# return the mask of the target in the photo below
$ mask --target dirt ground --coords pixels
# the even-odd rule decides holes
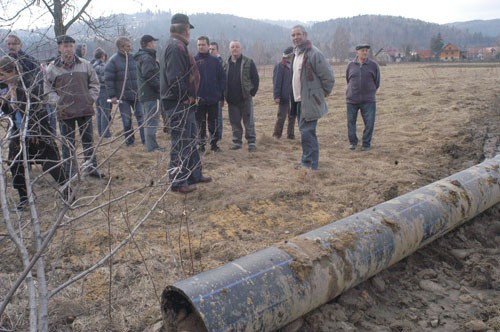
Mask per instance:
[[[161,319],[159,297],[164,287],[186,277],[212,268],[353,214],[472,166],[499,152],[500,136],[500,64],[398,64],[381,67],[382,82],[378,95],[376,127],[371,152],[350,151],[348,147],[345,110],[345,65],[335,65],[336,83],[333,95],[328,98],[330,112],[319,122],[320,164],[317,172],[294,169],[301,155],[300,135],[296,127],[296,140],[271,138],[277,107],[272,100],[271,67],[260,68],[261,86],[254,101],[257,136],[257,152],[230,151],[231,132],[226,113],[221,153],[206,152],[203,156],[204,173],[213,177],[213,183],[199,185],[197,191],[186,196],[169,192],[167,179],[168,153],[147,153],[141,144],[125,148],[119,134],[121,120],[116,118],[112,138],[100,143],[98,158],[109,177],[108,182],[85,178],[78,192],[78,198],[46,255],[49,287],[53,288],[91,266],[127,237],[131,230],[138,227],[132,239],[113,256],[112,260],[51,298],[50,321],[54,331],[158,331]],[[282,331],[500,331],[500,208],[498,204],[478,217],[286,327]],[[0,238],[0,292],[2,299],[22,267],[11,243],[4,236]],[[61,204],[54,197],[51,180],[44,176],[35,187],[41,216],[48,226]],[[21,288],[2,318],[2,325],[17,331],[26,330],[26,290]],[[159,141],[168,146],[168,136],[160,131]],[[20,224],[30,219],[24,214],[19,216]],[[363,127],[359,117],[358,136]],[[97,206],[114,199],[111,205]],[[8,197],[16,198],[9,188]],[[2,223],[0,233],[6,233]]]

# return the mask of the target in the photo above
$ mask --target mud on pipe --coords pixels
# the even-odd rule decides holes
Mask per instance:
[[[259,251],[226,264],[180,281],[164,289],[161,303],[164,325],[167,331],[274,331],[333,299],[344,291],[360,283],[402,259],[496,204],[500,201],[500,155],[478,165],[401,196],[294,238],[285,243]]]

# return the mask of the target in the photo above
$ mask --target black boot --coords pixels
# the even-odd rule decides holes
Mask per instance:
[[[20,196],[20,200],[16,207],[16,210],[19,211],[23,211],[27,208],[28,204],[28,197],[26,196]]]

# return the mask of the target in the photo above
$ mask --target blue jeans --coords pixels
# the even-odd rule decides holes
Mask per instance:
[[[316,170],[318,169],[319,157],[319,143],[317,137],[316,131],[317,125],[318,120],[307,121],[301,117],[301,103],[297,103],[297,113],[299,120],[299,128],[301,135],[302,154],[301,161],[302,166]]]
[[[202,176],[201,160],[198,152],[197,139],[198,130],[195,117],[194,106],[190,108],[186,105],[175,101],[163,101],[163,105],[167,113],[171,145],[170,152],[169,175],[173,187],[180,187],[198,183]]]
[[[62,138],[62,155],[66,174],[70,177],[76,173],[77,164],[73,163],[76,156],[75,149],[76,151],[75,140],[76,126],[77,124],[80,135],[83,148],[84,158],[91,161],[92,166],[97,167],[97,162],[95,154],[94,156],[93,139],[93,131],[92,116],[86,116],[66,120],[62,120],[59,122],[60,126],[60,131]]]
[[[156,138],[157,129],[159,124],[160,111],[159,109],[157,100],[152,101],[146,101],[142,102],[144,111],[145,121],[145,127],[144,131],[145,135],[145,144],[148,151],[152,151],[159,148]]]
[[[134,130],[132,122],[132,107],[134,110],[134,114],[136,118],[140,133],[141,140],[142,144],[145,144],[145,139],[143,121],[144,123],[143,112],[143,108],[141,103],[137,101],[132,101],[122,100],[122,102],[118,104],[123,125],[124,132],[124,136],[126,139],[126,145],[132,145],[135,141]]]
[[[255,146],[256,142],[255,124],[254,120],[253,107],[253,102],[251,97],[237,104],[232,104],[228,103],[228,108],[229,118],[232,128],[232,132],[233,136],[232,139],[233,145],[241,147],[242,143],[243,127],[244,126],[245,130],[245,137],[250,147],[251,146]],[[244,122],[242,127],[242,120]]]
[[[99,96],[96,102],[96,119],[98,132],[99,136],[111,137],[111,133],[109,129],[110,116],[111,108],[111,104],[107,102],[107,96]]]
[[[364,128],[362,140],[362,147],[370,147],[371,145],[372,136],[374,129],[375,118],[376,112],[376,102],[367,103],[353,104],[347,103],[347,116],[348,138],[351,145],[358,145],[358,138],[356,132],[356,125],[358,110],[360,110],[361,114],[364,124]]]

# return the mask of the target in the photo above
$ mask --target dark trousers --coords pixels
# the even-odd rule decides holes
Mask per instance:
[[[211,146],[216,146],[220,136],[219,132],[218,119],[218,104],[213,104],[209,105],[198,105],[198,109],[196,111],[196,119],[198,127],[199,133],[198,137],[200,146],[204,146],[206,142],[206,137],[207,125],[208,123],[208,130],[210,135],[210,139],[209,141]]]
[[[242,147],[243,125],[245,130],[245,137],[250,147],[251,146],[255,146],[256,142],[256,137],[254,116],[253,109],[253,101],[251,97],[242,101],[237,104],[232,104],[228,102],[228,110],[229,118],[232,128],[233,138],[232,136],[233,145]]]
[[[77,126],[80,134],[85,161],[90,160],[93,167],[97,167],[97,163],[95,155],[93,156],[94,151],[93,144],[93,131],[92,116],[86,116],[65,120],[60,120],[60,130],[62,138],[62,155],[64,162],[66,172],[70,177],[76,173],[76,164],[73,162],[76,157],[75,135]]]
[[[274,137],[281,138],[284,127],[285,120],[288,118],[287,137],[291,139],[295,137],[294,134],[294,129],[296,118],[295,111],[292,116],[291,111],[290,101],[285,103],[280,103],[278,109],[277,119],[275,125],[273,135]]]
[[[202,176],[202,171],[200,158],[197,145],[197,137],[198,131],[195,116],[194,107],[173,101],[169,101],[163,100],[163,105],[167,113],[168,121],[168,128],[170,135],[171,146],[170,151],[169,176],[172,183],[172,187],[180,187],[198,183]]]
[[[64,185],[67,181],[67,177],[63,167],[62,166],[58,149],[54,141],[51,137],[36,137],[29,137],[26,141],[27,154],[28,162],[32,162],[41,164],[44,172],[48,172],[60,185]],[[10,168],[13,178],[13,187],[17,189],[21,200],[27,200],[27,190],[25,174],[25,169],[23,163],[23,154],[21,150],[19,137],[14,137],[9,144],[9,154]]]

